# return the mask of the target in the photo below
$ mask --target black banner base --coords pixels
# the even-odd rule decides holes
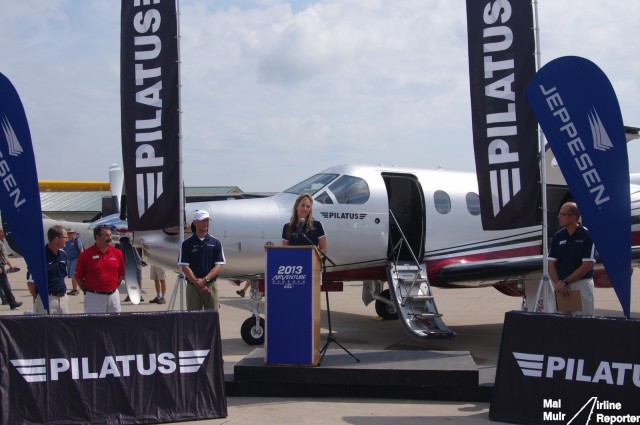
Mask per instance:
[[[636,319],[575,316],[518,312],[508,312],[505,317],[494,390],[489,415],[491,420],[513,423],[531,424],[640,423],[640,324]]]
[[[0,423],[57,424],[143,424],[219,418],[227,416],[218,313],[210,311],[196,312],[126,313],[114,315],[57,315],[9,316],[0,317]]]

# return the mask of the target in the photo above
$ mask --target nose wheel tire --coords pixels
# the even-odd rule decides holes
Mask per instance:
[[[256,318],[253,316],[244,321],[241,327],[241,336],[244,341],[249,345],[260,345],[264,343],[265,335],[265,322],[264,318],[260,317],[257,324]]]
[[[397,320],[398,317],[395,306],[392,306],[382,301],[376,300],[375,304],[375,308],[376,312],[382,319],[387,320]],[[380,296],[390,300],[390,293],[389,289],[386,289],[380,293]]]

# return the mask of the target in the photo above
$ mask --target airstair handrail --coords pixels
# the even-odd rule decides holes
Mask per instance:
[[[389,212],[390,216],[395,224],[401,236],[401,241],[400,239],[399,243],[403,243],[408,249],[416,265],[416,266],[420,266],[420,263],[416,257],[410,245],[406,242],[408,240],[407,239],[402,230],[396,218],[391,209],[389,209]],[[396,248],[398,244],[397,243],[395,247],[394,245],[394,252]]]

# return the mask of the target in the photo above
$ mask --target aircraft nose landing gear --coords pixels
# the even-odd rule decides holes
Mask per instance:
[[[244,305],[250,309],[252,316],[244,321],[241,327],[241,338],[249,345],[260,345],[264,343],[265,337],[265,322],[264,318],[260,317],[260,306],[262,297],[264,293],[264,283],[261,281],[252,281],[251,284],[249,300],[243,302]]]
[[[241,327],[241,336],[244,341],[249,345],[260,345],[264,343],[265,335],[265,322],[264,318],[257,316],[259,317],[250,317],[244,321]]]

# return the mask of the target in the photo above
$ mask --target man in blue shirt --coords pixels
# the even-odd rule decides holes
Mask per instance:
[[[45,246],[47,268],[49,303],[49,314],[65,314],[69,313],[68,300],[66,296],[66,286],[65,279],[67,275],[67,256],[64,250],[68,237],[67,230],[63,227],[59,225],[54,225],[48,229],[47,236],[49,242]],[[27,282],[29,291],[34,299],[33,314],[47,314],[39,294],[37,293],[36,286],[30,274]]]
[[[71,229],[68,229],[68,238],[64,249],[67,255],[67,277],[71,278],[72,280],[73,289],[67,293],[74,296],[79,294],[79,290],[76,282],[73,281],[76,266],[79,255],[84,251],[84,247],[82,241],[79,236],[79,234]]]
[[[218,289],[215,282],[225,261],[222,245],[218,239],[208,234],[209,224],[209,213],[204,210],[196,210],[192,224],[193,235],[182,243],[180,261],[182,270],[187,280],[186,296],[187,310],[199,310],[204,309],[219,310],[219,298]]]
[[[595,247],[587,229],[579,223],[580,215],[577,205],[571,201],[562,205],[558,217],[559,223],[562,228],[555,234],[552,240],[548,258],[549,275],[556,291],[556,296],[568,296],[570,290],[580,290],[583,309],[573,314],[594,315],[594,297],[593,268],[595,261]]]

